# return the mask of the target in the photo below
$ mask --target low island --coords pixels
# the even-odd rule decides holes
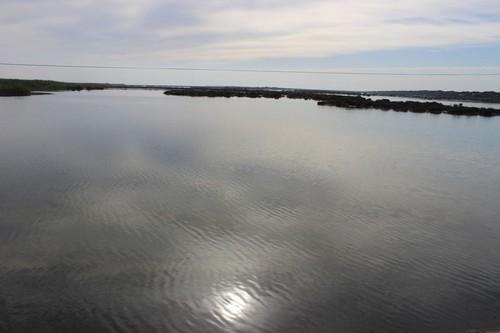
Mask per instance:
[[[428,113],[437,114],[447,114],[461,116],[476,116],[489,117],[500,116],[500,109],[488,107],[472,107],[463,105],[461,101],[472,101],[486,103],[492,103],[500,100],[500,92],[464,92],[442,91],[378,91],[366,92],[358,91],[319,90],[264,87],[227,87],[179,86],[157,85],[132,85],[109,83],[80,83],[39,80],[0,79],[0,97],[11,96],[25,96],[47,94],[51,92],[114,89],[148,89],[164,91],[165,95],[201,97],[228,97],[267,98],[278,99],[282,98],[312,100],[316,101],[318,105],[327,106],[332,106],[350,109],[367,109],[390,110],[401,112]],[[370,95],[443,99],[448,98],[458,100],[454,105],[445,104],[433,101],[392,101],[388,99],[371,99]]]
[[[413,98],[423,99],[442,100],[448,100],[468,102],[472,101],[484,103],[500,103],[500,93],[493,91],[454,91],[432,90],[416,90],[414,91],[381,91],[365,92],[364,94],[390,97]]]
[[[425,113],[491,117],[496,116],[500,116],[500,109],[462,106],[462,104],[448,105],[436,102],[396,101],[391,101],[387,99],[375,100],[351,93],[345,94],[313,90],[289,89],[259,88],[229,87],[179,87],[167,89],[164,93],[166,95],[199,97],[226,97],[269,98],[278,99],[282,98],[312,100],[317,101],[318,105],[340,107],[350,109],[367,109],[390,110],[401,112]]]

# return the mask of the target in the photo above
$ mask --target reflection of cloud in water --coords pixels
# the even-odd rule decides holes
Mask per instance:
[[[122,326],[133,330],[132,324],[154,322],[155,331],[165,331],[162,320],[171,320],[188,332],[224,331],[224,324],[211,331],[206,323],[215,321],[235,327],[257,325],[282,331],[306,331],[315,323],[344,329],[380,327],[390,318],[395,327],[423,327],[426,320],[441,321],[441,326],[468,318],[464,311],[454,311],[466,293],[473,295],[474,316],[487,321],[498,301],[500,267],[494,264],[498,247],[498,233],[496,204],[498,186],[477,172],[498,178],[496,151],[478,145],[475,159],[461,159],[460,163],[437,158],[453,154],[455,145],[448,146],[434,136],[431,143],[424,134],[434,128],[427,122],[447,128],[449,119],[387,113],[343,111],[314,112],[314,105],[286,101],[177,99],[185,105],[181,112],[166,108],[161,99],[156,110],[148,101],[148,108],[134,113],[134,107],[117,99],[107,112],[92,113],[87,110],[60,110],[55,114],[39,108],[11,115],[13,122],[0,123],[3,140],[0,146],[1,189],[0,257],[4,274],[0,274],[3,290],[25,290],[26,285],[39,286],[31,294],[7,296],[7,306],[31,304],[34,296],[48,301],[46,313],[57,316],[64,304],[77,313],[82,308],[100,309],[110,319],[131,318]],[[397,127],[413,129],[400,137],[390,124]],[[453,168],[468,176],[455,180]],[[459,206],[456,200],[467,195],[469,199]],[[427,155],[417,154],[425,143]],[[435,292],[421,293],[435,285]],[[19,126],[31,130],[20,133]],[[418,145],[407,138],[418,138]],[[353,318],[365,320],[353,324]],[[463,222],[468,217],[474,224]]]

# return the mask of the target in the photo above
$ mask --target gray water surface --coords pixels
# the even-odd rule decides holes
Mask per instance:
[[[457,105],[461,104],[464,106],[468,107],[487,108],[500,109],[500,103],[491,103],[472,101],[448,100],[427,99],[392,96],[369,95],[365,97],[375,100],[387,99],[391,101],[396,101],[398,102],[403,101],[428,102],[435,102],[440,103],[446,105]]]
[[[159,91],[103,91],[0,99],[0,332],[451,332],[500,328],[500,118],[460,117],[318,107],[314,102],[294,100],[217,99],[163,96]]]

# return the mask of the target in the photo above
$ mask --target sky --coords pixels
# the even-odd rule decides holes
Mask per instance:
[[[0,0],[0,62],[81,65],[264,69],[366,72],[430,73],[500,73],[500,0],[408,0],[400,1],[378,0],[252,0],[79,0]],[[188,72],[177,71],[33,68],[0,66],[0,77],[36,78],[72,81],[114,82],[150,84],[251,85],[370,90],[379,89],[421,89],[500,90],[500,76],[460,76],[446,77],[412,76],[334,75],[262,73]]]

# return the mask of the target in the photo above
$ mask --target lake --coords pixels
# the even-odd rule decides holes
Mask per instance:
[[[0,332],[454,332],[500,328],[500,118],[461,117],[320,107],[310,100],[220,99],[163,96],[161,91],[128,91],[65,92],[52,95],[0,99]]]

